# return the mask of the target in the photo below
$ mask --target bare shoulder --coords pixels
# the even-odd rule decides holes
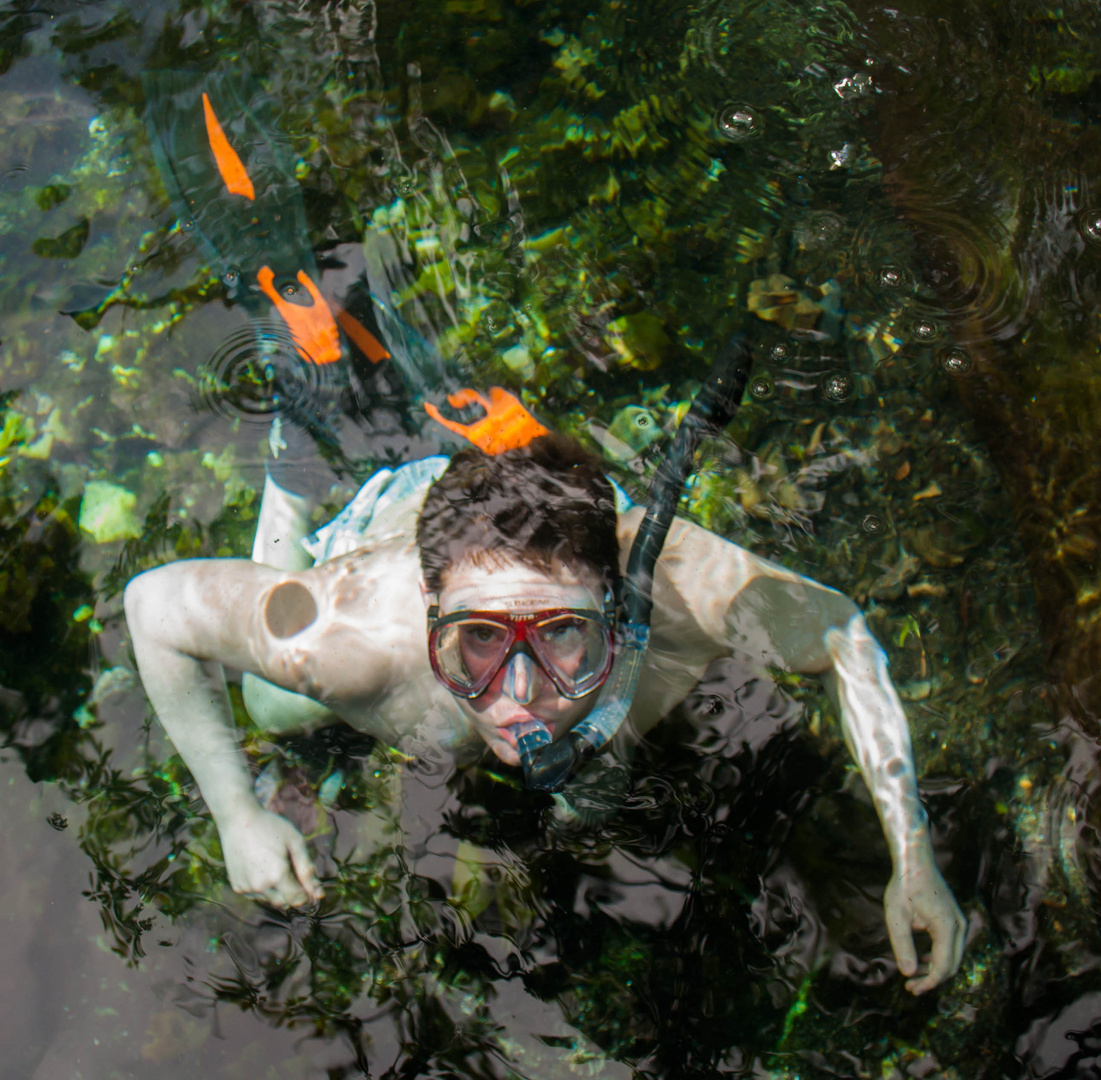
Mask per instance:
[[[287,573],[258,596],[253,623],[254,652],[263,666],[259,673],[275,683],[329,704],[342,713],[379,702],[428,663],[424,640],[425,610],[419,587],[419,562],[407,544],[385,544],[371,551],[354,552],[303,572]]]
[[[764,579],[821,588],[817,583],[749,551],[684,518],[676,517],[671,527],[659,561],[654,586],[654,598],[657,611],[666,614],[678,611],[690,614],[699,626],[721,638],[731,604],[754,581]],[[644,515],[643,507],[636,507],[619,517],[618,525],[621,559],[621,569],[625,569],[630,548]]]
[[[285,571],[238,559],[188,560],[166,565],[135,578],[126,589],[127,616],[134,638],[152,639],[195,658],[216,661],[260,676],[279,686],[336,706],[371,704],[400,684],[422,658],[425,614],[419,588],[419,569],[415,551],[407,544],[391,544],[369,551],[355,552],[306,571]]]

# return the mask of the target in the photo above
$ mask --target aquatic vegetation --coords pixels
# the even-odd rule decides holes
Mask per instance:
[[[57,785],[68,801],[50,831],[81,845],[107,946],[141,972],[189,926],[206,944],[196,1014],[223,1002],[349,1047],[344,1076],[383,1050],[413,1070],[609,1075],[626,1059],[643,1075],[1000,1075],[1012,1064],[1016,1024],[1093,987],[1096,799],[1089,778],[1063,776],[1068,734],[1053,730],[1037,613],[1069,684],[1088,697],[1096,667],[1095,388],[1092,150],[1093,24],[1084,10],[967,4],[942,13],[952,29],[941,37],[931,9],[888,16],[863,4],[635,6],[421,1],[404,6],[203,5],[173,12],[162,28],[90,4],[50,28],[34,13],[4,24],[0,268],[5,408],[0,436],[1,711],[5,743],[32,779]],[[162,191],[141,120],[140,67],[213,67],[233,61],[262,76],[297,155],[311,249],[326,263],[367,267],[380,300],[436,347],[465,383],[509,386],[542,419],[587,440],[633,497],[642,498],[665,437],[731,331],[749,332],[757,359],[748,403],[725,437],[710,442],[681,508],[704,525],[856,597],[885,648],[908,708],[935,829],[976,928],[965,968],[935,1006],[905,1001],[891,982],[874,890],[883,859],[872,810],[840,763],[840,737],[827,696],[813,683],[784,684],[753,719],[719,691],[700,695],[692,734],[678,723],[643,747],[623,786],[623,808],[595,828],[569,823],[487,767],[467,769],[443,784],[449,873],[424,870],[409,853],[430,841],[402,816],[401,777],[429,801],[441,776],[428,748],[359,743],[329,731],[302,742],[265,740],[234,702],[256,776],[291,778],[314,820],[329,896],[316,914],[278,922],[226,894],[216,837],[181,765],[145,726],[141,691],[128,685],[118,594],[133,573],[176,557],[248,554],[269,438],[263,372],[241,370],[232,343],[250,332]],[[157,1067],[208,1052],[207,1025],[173,1007],[151,1013],[136,1052]],[[975,57],[976,26],[1014,52],[1007,84]],[[347,427],[347,455],[362,472],[399,450]],[[46,93],[12,80],[31,50],[55,86]],[[337,510],[353,476],[333,470],[325,507]],[[950,161],[947,196],[928,194]],[[1057,185],[1036,162],[1058,158]],[[513,1023],[518,1000],[539,1020]]]

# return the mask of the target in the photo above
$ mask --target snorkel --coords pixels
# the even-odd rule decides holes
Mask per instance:
[[[702,437],[719,434],[735,414],[748,378],[752,356],[742,337],[734,337],[720,354],[709,377],[679,425],[671,445],[655,474],[646,513],[633,542],[623,582],[616,631],[616,658],[591,712],[555,742],[546,726],[534,720],[513,726],[527,788],[550,793],[560,791],[585,764],[608,745],[622,724],[632,704],[649,642],[654,572]]]

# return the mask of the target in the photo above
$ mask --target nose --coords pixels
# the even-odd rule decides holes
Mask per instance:
[[[534,699],[535,665],[533,658],[525,652],[519,651],[508,661],[502,686],[503,692],[519,705],[529,704]]]

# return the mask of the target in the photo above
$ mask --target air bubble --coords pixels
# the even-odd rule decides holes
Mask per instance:
[[[758,112],[749,105],[727,103],[716,113],[715,124],[718,134],[729,141],[738,143],[748,141],[760,135],[763,129],[763,121]]]
[[[941,365],[944,371],[950,375],[958,377],[966,375],[972,370],[973,362],[971,355],[964,349],[959,347],[954,347],[945,351],[941,357]]]
[[[1080,229],[1085,238],[1092,243],[1101,244],[1101,208],[1091,208],[1082,212],[1080,219]]]
[[[856,387],[855,380],[851,374],[840,371],[826,373],[822,380],[822,392],[827,399],[834,402],[843,402],[848,400],[854,395]]]
[[[240,270],[234,266],[228,266],[223,274],[222,279],[223,283],[228,287],[232,288],[236,286],[240,279]]]
[[[395,180],[393,187],[396,194],[404,198],[414,193],[415,185],[412,178],[405,176]]]
[[[793,352],[791,345],[789,343],[781,341],[774,344],[770,350],[770,356],[773,361],[780,363],[788,361],[792,358]]]
[[[876,514],[867,514],[861,522],[861,528],[863,532],[871,536],[875,536],[882,535],[886,530],[886,524],[883,518]]]
[[[940,336],[941,330],[940,326],[931,320],[919,319],[912,324],[911,329],[911,335],[915,341],[927,343],[935,340]]]
[[[281,291],[284,297],[290,298],[295,296],[298,291],[298,286],[293,283],[289,282],[281,287]]]
[[[843,220],[836,214],[826,211],[822,211],[810,215],[796,226],[794,236],[798,245],[805,250],[811,250],[829,247],[836,243],[843,231]]]
[[[192,219],[186,219],[181,224],[181,229],[185,232],[191,232],[195,230],[196,226],[196,222]]]
[[[749,387],[749,391],[752,397],[762,401],[771,399],[775,393],[775,387],[772,379],[767,375],[757,375],[750,380]]]
[[[905,276],[903,270],[896,266],[891,265],[887,265],[880,268],[877,275],[877,282],[881,288],[893,290],[900,288],[904,284]]]

